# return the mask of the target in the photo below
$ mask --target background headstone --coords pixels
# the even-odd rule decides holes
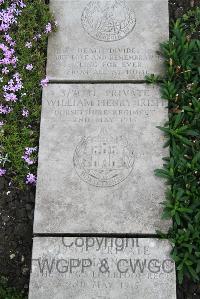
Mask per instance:
[[[160,99],[159,89],[145,84],[84,84],[80,85],[74,84],[53,84],[44,89],[43,97],[40,142],[38,177],[34,226],[34,233],[112,233],[153,234],[158,229],[167,230],[168,222],[161,220],[162,207],[160,204],[164,199],[165,186],[164,181],[154,175],[154,170],[161,167],[163,163],[162,158],[168,154],[163,148],[164,140],[162,132],[155,126],[163,125],[167,118],[166,103]]]
[[[163,241],[154,239],[140,239],[92,237],[86,238],[82,237],[72,238],[38,238],[34,238],[33,253],[33,259],[29,299],[64,299],[68,298],[79,299],[132,299],[130,298],[139,299],[143,298],[152,299],[176,299],[175,269],[173,261],[169,257],[170,247],[167,241]]]
[[[144,80],[145,76],[150,73],[158,74],[162,72],[162,63],[161,58],[157,53],[160,43],[168,38],[168,0],[101,0],[97,1],[91,0],[50,0],[51,8],[58,22],[58,31],[49,37],[47,72],[48,77],[53,80],[87,80],[91,81],[98,80]]]

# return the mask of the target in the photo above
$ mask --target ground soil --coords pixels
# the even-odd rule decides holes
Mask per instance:
[[[0,242],[0,277],[5,276],[8,280],[8,285],[17,288],[25,294],[27,294],[28,290],[29,279],[31,259],[32,239],[32,231],[34,208],[35,190],[30,188],[24,191],[17,190],[11,186],[9,186],[9,180],[1,177],[0,184]],[[170,19],[174,20],[184,14],[189,9],[195,6],[200,6],[200,0],[176,0],[172,1],[170,0],[169,3]],[[200,285],[195,284],[185,278],[184,284],[181,286],[177,286],[177,291],[178,299],[200,299]]]
[[[174,20],[180,17],[186,12],[190,9],[191,9],[195,7],[199,7],[200,5],[200,0],[169,0],[169,5],[170,19],[173,20]]]
[[[31,257],[32,241],[32,232],[35,196],[35,190],[28,189],[23,192],[9,186],[9,181],[5,179],[1,178],[0,183],[0,233],[0,277],[4,277],[8,279],[8,285],[16,288],[26,294],[28,290]]]

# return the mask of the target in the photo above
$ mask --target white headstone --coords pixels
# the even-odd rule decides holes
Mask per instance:
[[[87,0],[51,0],[50,4],[58,23],[58,31],[49,38],[48,54],[47,73],[50,79],[57,80],[87,80],[91,81],[98,80],[144,80],[146,74],[153,73],[158,74],[162,73],[162,62],[160,57],[157,52],[160,47],[160,42],[168,40],[168,0],[162,0]]]
[[[168,222],[161,220],[162,207],[160,203],[164,201],[165,186],[163,180],[154,176],[154,170],[163,166],[162,158],[168,154],[163,148],[164,140],[162,132],[155,126],[163,125],[167,118],[166,103],[160,99],[159,89],[148,85],[138,84],[66,84],[53,84],[44,89],[43,97],[40,142],[38,177],[34,229],[35,233],[137,233],[150,234],[155,233],[157,229],[167,230]]]
[[[162,241],[154,239],[140,239],[92,237],[87,238],[83,237],[69,238],[39,238],[35,237],[33,247],[33,257],[29,299],[131,299],[176,299],[176,286],[175,281],[176,277],[174,263],[169,257],[169,253],[171,249],[167,241]]]

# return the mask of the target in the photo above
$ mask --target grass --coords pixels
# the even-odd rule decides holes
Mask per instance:
[[[2,105],[8,104],[13,109],[11,113],[5,115],[1,115],[4,124],[0,130],[1,147],[0,166],[7,170],[6,174],[16,187],[23,189],[25,186],[25,179],[28,173],[36,174],[37,170],[37,152],[33,158],[34,164],[28,165],[22,158],[26,147],[38,147],[39,133],[40,114],[41,108],[41,94],[42,88],[40,84],[41,80],[45,77],[46,51],[47,47],[47,39],[48,35],[45,31],[46,25],[52,23],[52,29],[56,27],[48,6],[43,0],[37,0],[31,1],[25,0],[26,7],[22,9],[22,13],[17,18],[18,23],[13,25],[8,32],[17,45],[14,48],[18,59],[16,69],[12,65],[8,65],[9,73],[3,75],[0,84],[0,97]],[[3,88],[15,72],[19,73],[22,79],[23,86],[22,90],[17,93],[18,100],[15,102],[6,102],[3,98],[4,93]],[[28,117],[22,117],[23,108],[29,111]],[[32,64],[33,68],[30,72],[25,68],[28,64]],[[9,7],[11,1],[5,1],[3,8]],[[2,33],[0,37],[0,42],[5,44],[5,40]],[[32,42],[32,48],[26,47],[26,42]],[[40,37],[36,40],[35,37],[40,33]],[[0,54],[1,59],[3,54]]]
[[[178,279],[181,284],[185,276],[197,283],[200,281],[200,83],[200,40],[195,38],[200,30],[200,9],[191,10],[174,24],[171,31],[171,37],[169,41],[161,45],[161,52],[164,58],[166,67],[165,78],[159,78],[152,75],[147,78],[148,83],[160,82],[162,98],[168,101],[169,105],[169,122],[163,127],[158,128],[164,132],[166,138],[166,142],[165,146],[170,148],[170,156],[164,159],[164,168],[156,170],[156,175],[165,179],[169,187],[166,196],[164,204],[163,219],[173,219],[173,227],[171,227],[167,236],[173,245],[173,249],[171,255],[176,262]]]

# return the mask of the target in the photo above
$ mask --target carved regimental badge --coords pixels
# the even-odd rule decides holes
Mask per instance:
[[[83,11],[82,16],[82,23],[83,27],[88,34],[92,37],[98,40],[107,42],[112,41],[116,41],[124,38],[132,31],[135,26],[136,22],[135,15],[133,10],[129,8],[125,0],[111,0],[107,1],[90,1]]]
[[[133,147],[129,144],[127,139],[122,136],[111,136],[105,129],[101,130],[99,135],[92,137],[86,137],[82,138],[75,151],[73,160],[76,171],[80,178],[87,183],[97,187],[110,187],[118,184],[123,181],[128,177],[132,170],[134,162],[134,156]]]

